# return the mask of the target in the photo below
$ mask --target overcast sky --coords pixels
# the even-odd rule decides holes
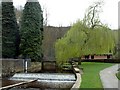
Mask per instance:
[[[67,26],[75,22],[79,19],[82,20],[84,16],[86,9],[94,2],[99,0],[39,0],[39,2],[42,8],[46,8],[48,13],[49,13],[48,18],[48,24],[54,26]],[[118,1],[120,0],[101,0],[104,1],[104,6],[102,7],[103,11],[100,15],[100,20],[101,18],[102,23],[107,24],[108,24],[108,26],[112,29],[117,29],[118,27]],[[26,2],[26,0],[13,0],[14,6],[16,7],[20,5],[24,6],[24,5]]]

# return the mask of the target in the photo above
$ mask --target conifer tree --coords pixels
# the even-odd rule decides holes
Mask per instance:
[[[25,58],[29,57],[30,58],[34,61],[39,61],[40,59],[41,57],[42,59],[42,48],[41,48],[43,36],[43,17],[41,7],[38,1],[36,0],[28,0],[25,5],[23,12],[23,14],[21,22],[20,34],[21,36],[21,42],[20,47],[22,56]],[[32,2],[33,1],[35,2]]]
[[[15,15],[14,8],[12,0],[7,0],[10,2],[4,2],[3,0],[2,5],[2,57],[5,58],[17,58],[17,57],[19,53],[19,32],[17,23]]]

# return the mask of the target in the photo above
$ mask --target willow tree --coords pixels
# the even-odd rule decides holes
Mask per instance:
[[[107,27],[103,26],[104,27],[97,27],[91,30],[92,29],[86,26],[81,22],[80,21],[73,25],[73,26],[67,33],[64,37],[58,40],[55,45],[56,55],[57,62],[58,64],[62,64],[68,61],[69,58],[78,57],[80,57],[84,55],[88,55],[101,54],[113,53],[115,44],[114,41],[114,37],[111,30]]]
[[[7,0],[10,2],[4,2],[3,0],[2,5],[2,57],[5,58],[17,58],[19,50],[19,32],[17,23],[15,15],[14,8],[12,0]]]
[[[76,22],[67,33],[64,37],[58,40],[55,45],[56,55],[56,57],[58,64],[61,64],[68,61],[69,58],[80,57],[84,55],[88,55],[101,54],[113,53],[114,48],[115,44],[114,41],[114,37],[111,30],[105,25],[103,25],[100,21],[98,16],[99,8],[101,4],[102,3],[98,2],[94,5],[89,7],[87,14],[85,14],[85,18],[81,21]]]
[[[21,38],[21,42],[20,47],[22,56],[25,58],[29,57],[30,58],[34,61],[39,61],[42,57],[42,48],[41,48],[43,36],[43,17],[41,7],[38,1],[36,0],[28,0],[26,4],[25,5],[23,12],[20,31]]]

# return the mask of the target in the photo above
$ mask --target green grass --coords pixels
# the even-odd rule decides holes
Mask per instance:
[[[120,81],[120,70],[117,74],[117,77]]]
[[[115,64],[105,63],[101,63],[87,62],[83,62],[82,65],[84,73],[82,76],[82,82],[80,88],[103,88],[102,85],[99,74],[99,72],[105,68],[106,68],[113,65]]]

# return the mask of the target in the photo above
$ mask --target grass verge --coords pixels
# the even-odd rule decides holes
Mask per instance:
[[[99,74],[100,71],[104,69],[113,65],[115,64],[109,63],[102,63],[88,62],[83,62],[82,65],[84,73],[82,76],[82,82],[80,88],[103,88],[102,85]]]
[[[120,80],[120,70],[116,75],[119,80]]]

